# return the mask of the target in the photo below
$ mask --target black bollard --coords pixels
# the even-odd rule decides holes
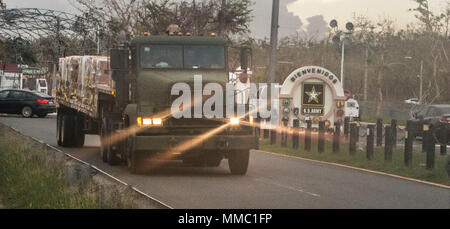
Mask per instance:
[[[450,155],[447,155],[447,162],[445,168],[447,172],[449,178],[450,176]]]
[[[294,149],[298,149],[299,147],[299,119],[294,119],[293,122],[293,130],[292,139],[293,147]]]
[[[426,144],[427,160],[426,164],[427,169],[434,169],[435,159],[434,160],[435,154],[435,150],[436,148],[434,140],[433,131],[434,131],[432,126],[428,126],[428,131],[426,131]]]
[[[356,124],[356,133],[355,133],[356,135],[355,136],[357,144],[359,141],[360,135],[359,137],[360,131],[360,127],[361,125],[359,121],[357,119]]]
[[[269,138],[269,130],[268,129],[264,129],[263,132],[263,138],[265,139]]]
[[[305,151],[311,151],[311,137],[312,121],[310,120],[308,120],[306,121],[307,127],[305,131]]]
[[[256,123],[254,124],[255,128],[255,134],[259,140],[260,136],[260,121],[259,114],[257,118],[254,118],[255,121],[256,119]]]
[[[320,121],[319,124],[318,142],[318,151],[319,153],[323,153],[325,150],[325,123],[324,121]]]
[[[385,161],[392,161],[392,138],[391,133],[392,135],[391,126],[386,126],[385,129],[385,146],[384,155]]]
[[[426,152],[427,148],[427,142],[425,140],[425,131],[424,129],[425,127],[428,128],[428,125],[422,124],[421,123],[420,129],[421,127],[422,135],[422,152]]]
[[[413,145],[415,132],[415,126],[414,121],[410,120],[408,120],[406,125],[405,134],[405,138],[404,157],[404,162],[405,166],[411,166],[412,162],[412,157]]]
[[[349,147],[350,155],[355,155],[356,151],[356,132],[357,128],[356,123],[352,123],[351,125],[350,123],[350,143]]]
[[[391,122],[391,133],[392,137],[391,146],[392,148],[396,148],[397,144],[397,121],[396,119],[392,119]]]
[[[423,142],[426,146],[425,145],[426,157],[426,169],[428,169],[429,170],[434,168],[435,164],[435,143],[434,138],[432,133],[433,133],[432,127],[431,127],[428,125],[424,125],[423,128],[424,131],[422,132],[424,133]]]
[[[383,125],[383,121],[380,117],[378,120],[377,118],[377,130],[376,145],[378,146],[382,146],[382,141]]]
[[[370,160],[373,158],[374,148],[374,138],[375,126],[373,125],[368,125],[367,130],[368,130],[367,139],[366,153],[366,157],[369,161]]]
[[[344,120],[344,134],[346,139],[350,138],[349,137],[349,129],[350,121],[350,117],[345,117]]]
[[[337,122],[334,123],[335,126],[333,140],[333,153],[338,153],[340,150],[340,124]]]
[[[282,131],[281,132],[281,146],[283,147],[287,147],[287,140],[288,132],[287,134],[288,125],[288,121],[287,119],[283,119],[283,127],[284,127]]]
[[[270,144],[272,145],[276,144],[277,134],[277,130],[275,129],[271,129],[270,132]]]
[[[441,128],[440,131],[441,140],[440,145],[440,155],[446,155],[447,153],[447,148],[448,134],[446,128]]]

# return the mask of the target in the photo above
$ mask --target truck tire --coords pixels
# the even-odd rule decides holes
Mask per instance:
[[[120,160],[121,161],[119,157],[117,157],[116,152],[112,149],[112,145],[111,144],[108,148],[107,146],[107,162],[108,164],[114,166],[112,165],[116,165],[120,164]]]
[[[249,158],[250,154],[249,155],[249,150],[235,150],[230,152],[229,152],[228,156],[229,168],[231,173],[235,175],[245,175],[247,171],[249,162]]]
[[[85,141],[84,126],[84,120],[82,115],[79,114],[75,116],[76,123],[75,121],[75,134],[74,143],[75,147],[83,147]]]
[[[104,132],[101,143],[101,152],[103,152],[102,159],[110,165],[118,165],[120,162],[120,158],[116,157],[116,153],[113,149],[113,144],[111,141],[112,127],[112,123],[110,119],[105,117],[104,117],[102,122],[102,126],[104,129],[103,134]]]
[[[211,167],[218,167],[220,164],[223,158],[223,155],[219,153],[213,152],[208,152],[208,154],[206,156],[206,166]]]
[[[134,146],[133,137],[131,136],[127,138],[126,147],[126,159],[128,170],[133,174],[137,174],[140,172],[139,167],[139,159],[137,154],[135,150],[134,151]]]
[[[62,126],[61,124],[62,120],[61,116],[63,116],[58,112],[57,116],[56,129],[56,134],[57,142],[58,146],[62,146],[61,131]]]
[[[136,157],[136,152],[132,151],[134,152],[130,152],[127,158],[127,166],[129,171],[133,174],[138,174],[138,161]]]
[[[102,161],[106,163],[108,161],[107,156],[107,147],[109,144],[107,136],[109,135],[108,124],[108,120],[104,117],[103,116],[102,121],[100,128],[100,136],[101,140],[100,149],[100,154]]]
[[[74,121],[74,116],[72,115],[67,114],[63,114],[61,118],[61,144],[64,147],[73,147],[75,142],[74,141],[74,126],[75,128]]]

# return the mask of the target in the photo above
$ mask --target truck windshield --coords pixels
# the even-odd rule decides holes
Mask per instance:
[[[192,69],[225,69],[225,61],[224,46],[212,46],[196,45],[194,46],[184,46],[184,67]]]
[[[182,68],[183,64],[182,59],[182,46],[178,45],[148,45],[141,48],[141,56],[140,60],[142,68]]]
[[[140,62],[142,68],[153,69],[225,69],[225,46],[203,45],[191,45],[187,46],[177,45],[147,45],[141,47]]]
[[[46,86],[46,81],[44,80],[39,80],[39,83],[40,87],[46,87],[47,85]]]

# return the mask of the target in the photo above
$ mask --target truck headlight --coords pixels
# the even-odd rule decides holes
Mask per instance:
[[[142,120],[143,125],[152,125],[152,119],[150,118],[143,118],[143,122]]]
[[[233,125],[239,125],[240,120],[238,119],[240,118],[233,117],[235,118],[230,118],[230,124]]]
[[[153,118],[153,125],[159,126],[162,125],[162,119],[160,118]]]
[[[138,126],[162,126],[162,119],[160,118],[145,118],[139,117],[138,116],[137,121]]]

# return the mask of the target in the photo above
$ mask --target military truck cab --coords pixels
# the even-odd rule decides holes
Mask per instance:
[[[173,95],[172,90],[175,84],[182,82],[189,86],[193,99],[197,90],[203,91],[203,86],[209,83],[217,83],[225,90],[228,79],[227,42],[222,38],[206,36],[202,37],[182,36],[143,36],[134,39],[130,44],[131,62],[129,69],[113,68],[113,73],[118,75],[116,82],[121,81],[120,77],[131,80],[129,93],[125,87],[122,92],[130,95],[124,109],[123,116],[125,129],[136,127],[136,132],[131,135],[126,142],[127,161],[130,168],[134,173],[143,158],[152,157],[165,160],[174,159],[195,165],[218,166],[223,158],[228,158],[230,169],[233,174],[245,174],[248,166],[249,158],[249,149],[254,148],[257,140],[252,134],[252,127],[240,125],[227,126],[229,118],[218,119],[198,118],[192,113],[191,117],[176,118],[172,116],[171,107],[174,101],[179,95]],[[202,83],[201,88],[194,84],[195,77],[201,77]],[[187,109],[194,112],[194,100],[189,108],[185,103],[181,109]],[[208,96],[202,96],[200,107],[204,104]],[[111,63],[115,57],[111,56]]]
[[[61,105],[58,111],[58,144],[79,147],[83,145],[85,133],[98,133],[101,137],[101,147],[100,152],[102,160],[114,166],[124,160],[132,173],[142,172],[155,167],[157,161],[181,160],[185,163],[197,166],[219,166],[222,159],[227,158],[231,174],[246,174],[249,161],[249,149],[256,148],[258,139],[254,136],[251,126],[241,125],[240,119],[246,117],[227,116],[223,114],[222,118],[198,116],[196,106],[203,106],[212,95],[202,95],[206,84],[214,83],[225,92],[228,76],[227,41],[219,37],[207,36],[142,36],[134,38],[130,43],[110,50],[109,63],[110,69],[105,69],[99,61],[108,57],[72,57],[74,64],[66,67],[69,71],[66,75],[67,80],[59,83],[59,92],[57,98]],[[192,103],[183,103],[179,108],[180,112],[187,110],[192,113],[191,117],[175,117],[172,106],[174,102],[182,93],[173,93],[173,87],[178,83],[183,83],[192,95]],[[92,77],[86,76],[71,72],[75,69],[86,69]],[[247,55],[241,52],[242,66],[247,67]],[[74,141],[67,140],[70,129],[74,129]],[[222,101],[215,106],[226,106],[225,94]],[[194,84],[199,77],[202,82],[200,86]],[[99,83],[109,79],[113,81],[108,83]],[[85,62],[95,66],[85,67]],[[72,95],[80,90],[80,96]],[[195,96],[201,94],[199,102]],[[77,79],[76,74],[83,77]],[[72,96],[79,100],[71,100]],[[80,83],[79,90],[75,89]]]

